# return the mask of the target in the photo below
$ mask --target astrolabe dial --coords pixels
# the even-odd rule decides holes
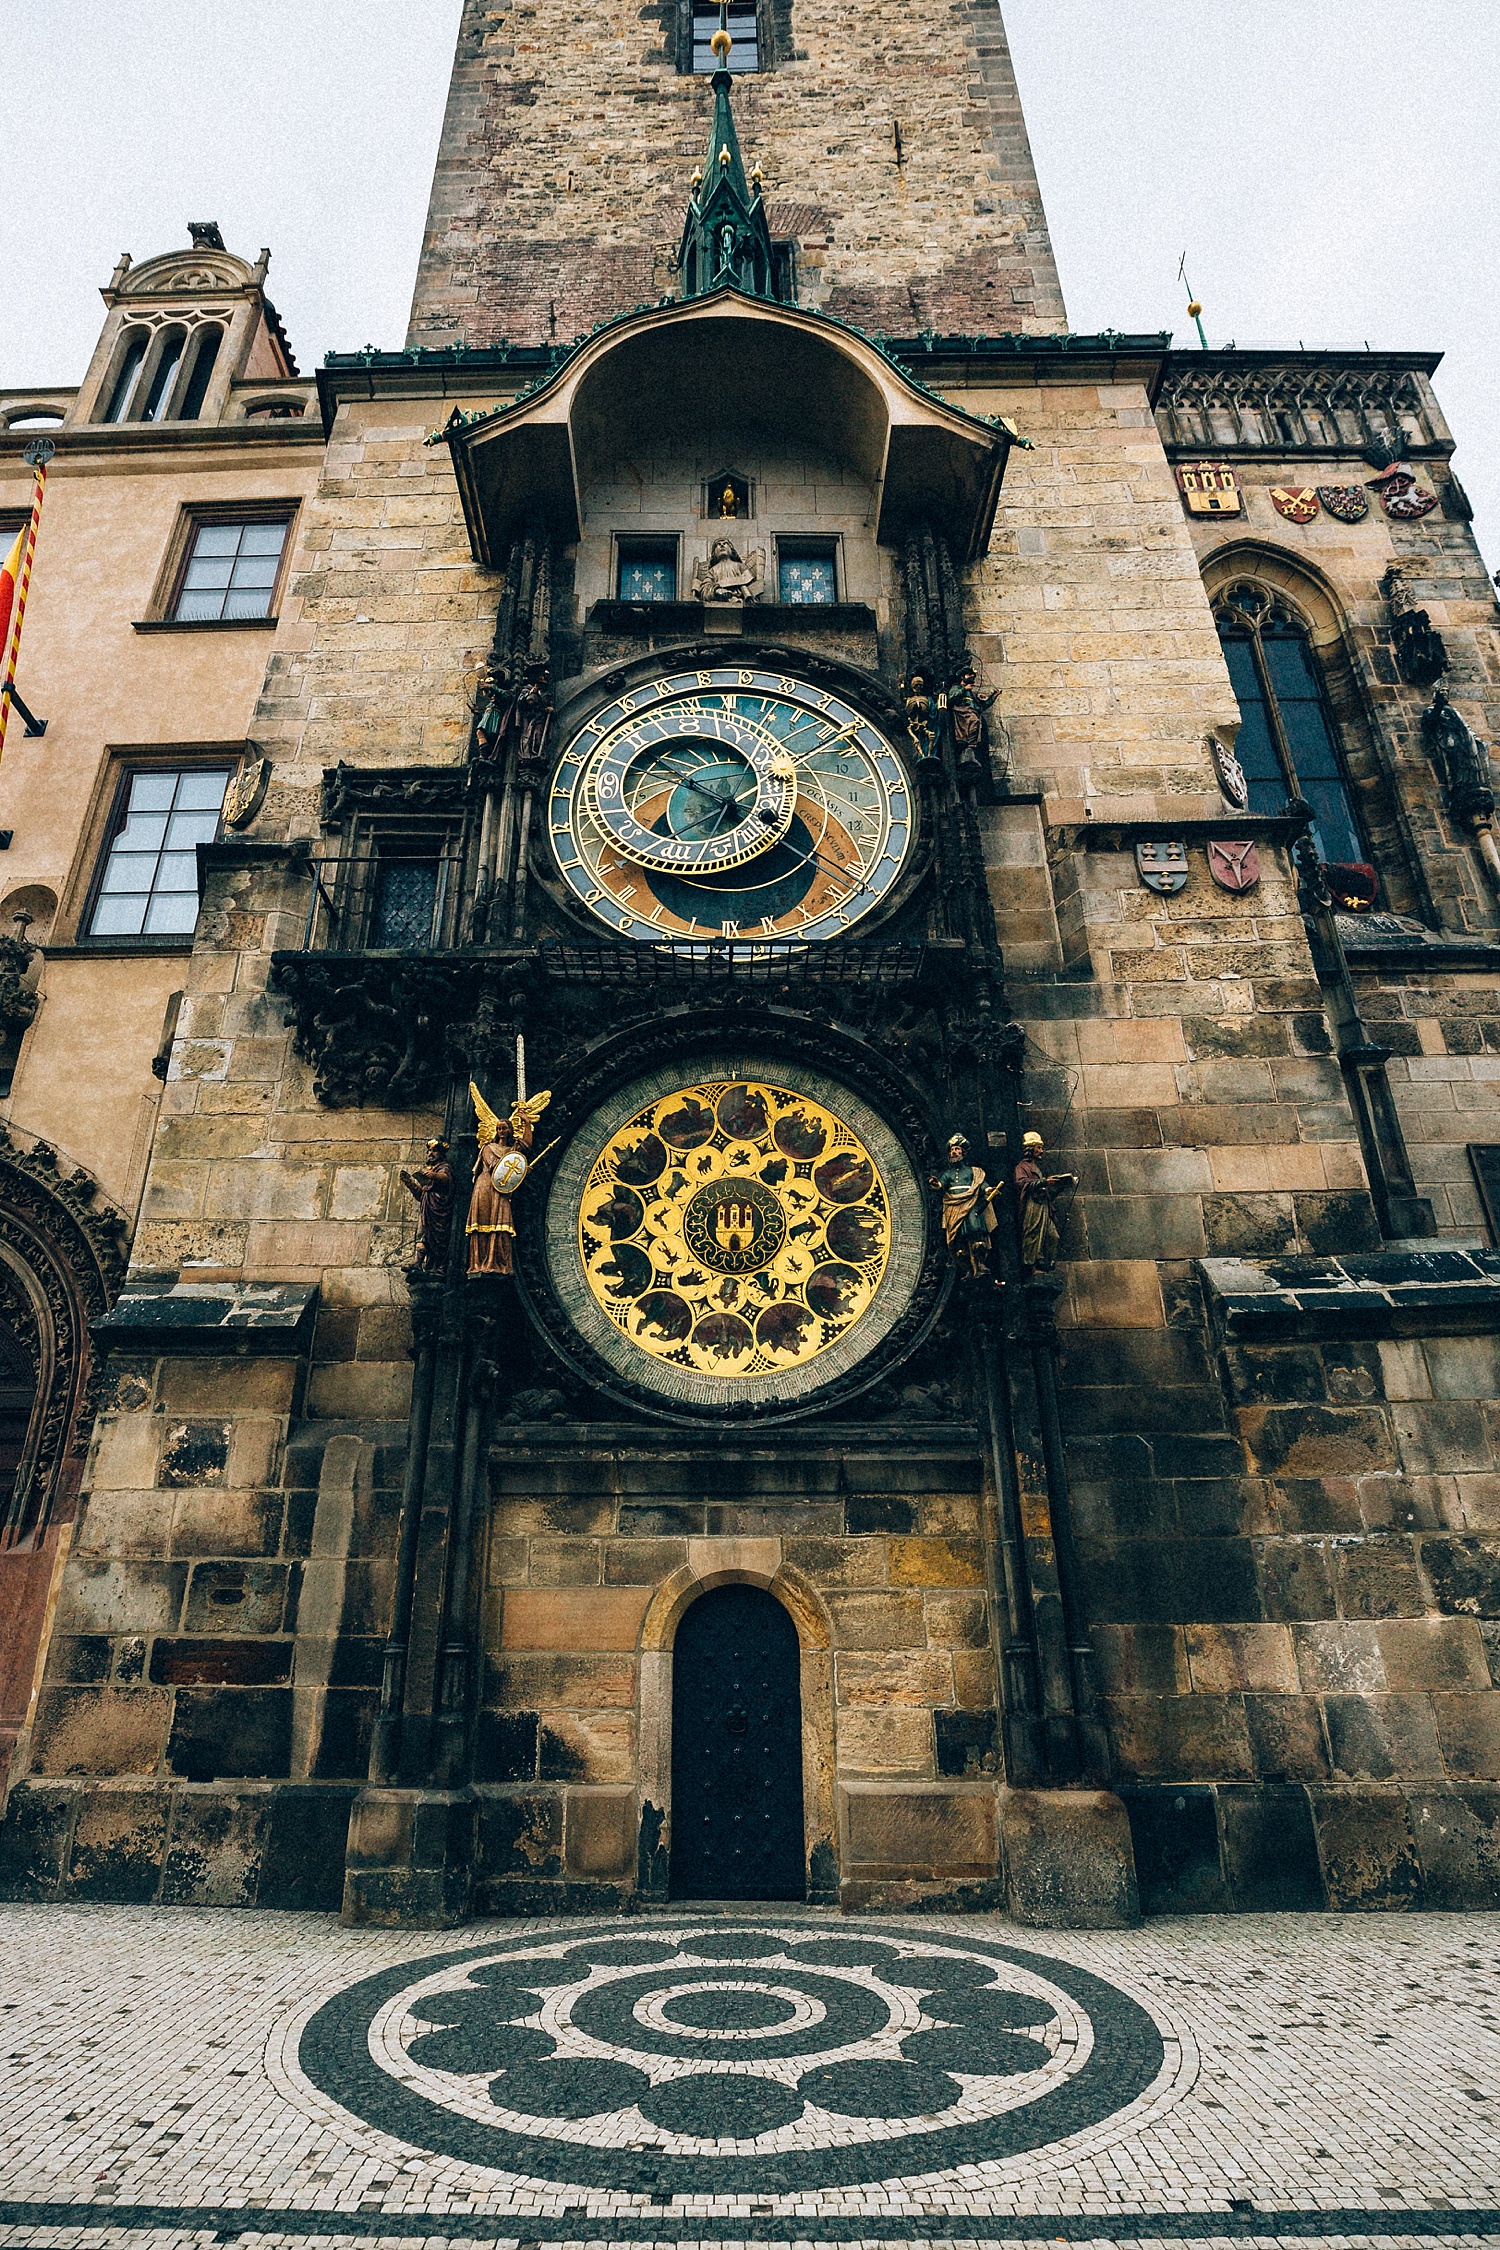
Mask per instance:
[[[587,1173],[577,1217],[579,1257],[588,1292],[620,1335],[648,1356],[699,1374],[745,1380],[811,1364],[856,1326],[878,1292],[891,1250],[890,1200],[875,1159],[854,1129],[824,1102],[774,1081],[749,1078],[703,1080],[642,1104],[616,1128]]]
[[[887,898],[909,857],[913,830],[912,800],[902,765],[882,733],[839,697],[779,672],[720,667],[674,672],[617,697],[575,736],[556,770],[549,799],[549,834],[561,878],[578,901],[621,937],[669,942],[838,937]]]

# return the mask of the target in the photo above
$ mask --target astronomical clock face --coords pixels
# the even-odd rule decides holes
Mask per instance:
[[[554,1282],[578,1329],[617,1373],[686,1404],[797,1397],[848,1371],[886,1335],[911,1299],[925,1248],[925,1198],[891,1132],[857,1097],[793,1065],[724,1060],[687,1079],[672,1071],[632,1087],[599,1110],[562,1159],[549,1199],[547,1237]]]
[[[549,828],[561,878],[600,921],[622,936],[640,940],[836,938],[885,900],[907,859],[912,833],[912,803],[902,765],[880,732],[836,696],[779,673],[723,667],[673,673],[618,697],[577,734],[557,769],[550,796]]]

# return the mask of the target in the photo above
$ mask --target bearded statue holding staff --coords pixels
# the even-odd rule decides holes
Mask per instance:
[[[512,1276],[515,1229],[512,1217],[512,1199],[526,1179],[535,1160],[529,1156],[536,1126],[551,1097],[548,1090],[516,1102],[507,1121],[492,1111],[472,1080],[470,1090],[477,1122],[478,1151],[466,1227],[468,1275]]]
[[[997,1223],[993,1204],[1003,1190],[1003,1182],[989,1187],[984,1168],[967,1160],[968,1141],[956,1132],[948,1141],[948,1165],[928,1181],[931,1187],[942,1190],[941,1221],[945,1242],[956,1260],[976,1279],[987,1267],[991,1239]]]

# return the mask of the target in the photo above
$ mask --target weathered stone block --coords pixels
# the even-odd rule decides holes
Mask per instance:
[[[38,1702],[32,1742],[31,1769],[39,1775],[147,1775],[155,1772],[163,1751],[170,1719],[171,1695],[165,1691],[145,1687],[86,1688],[44,1688]]]
[[[927,1636],[922,1598],[919,1594],[873,1591],[832,1596],[828,1603],[835,1647],[849,1649],[888,1649],[924,1647]]]
[[[895,1878],[924,1879],[993,1875],[997,1861],[996,1802],[992,1786],[966,1791],[932,1785],[927,1787],[851,1784],[842,1789],[848,1864],[868,1871],[876,1869]]]
[[[1037,1791],[1002,1788],[999,1794],[999,1822],[1008,1912],[1017,1920],[1032,1927],[1114,1928],[1130,1926],[1140,1920],[1140,1905],[1130,1824],[1122,1799],[1108,1791]]]
[[[164,1860],[159,1895],[161,1904],[237,1907],[255,1903],[272,1804],[271,1791],[233,1795],[182,1790],[175,1793],[170,1839]]]
[[[953,1697],[953,1660],[943,1651],[913,1650],[882,1653],[840,1653],[836,1661],[837,1697],[842,1705],[939,1704],[950,1702]]]
[[[1217,1791],[1224,1868],[1233,1907],[1239,1912],[1321,1911],[1325,1901],[1311,1809],[1303,1787],[1262,1785],[1252,1788],[1225,1786]]]
[[[632,1714],[543,1712],[540,1716],[538,1774],[543,1781],[567,1781],[596,1784],[635,1780],[635,1722]]]
[[[625,1790],[603,1791],[569,1790],[565,1810],[565,1865],[570,1875],[588,1878],[624,1877],[634,1871],[636,1856],[636,1816],[634,1792]]]
[[[1425,1905],[1436,1911],[1494,1911],[1500,1904],[1500,1791],[1480,1789],[1447,1789],[1412,1793],[1410,1810]]]
[[[1328,1906],[1335,1911],[1407,1910],[1422,1903],[1421,1874],[1415,1846],[1410,1808],[1405,1795],[1395,1792],[1345,1792],[1315,1788],[1309,1791]]]
[[[1119,1792],[1128,1814],[1142,1911],[1148,1915],[1224,1911],[1230,1902],[1221,1864],[1214,1790],[1204,1787],[1170,1788],[1128,1785]]]
[[[1326,1696],[1324,1707],[1333,1771],[1353,1779],[1383,1780],[1443,1777],[1444,1769],[1430,1701],[1424,1695]]]

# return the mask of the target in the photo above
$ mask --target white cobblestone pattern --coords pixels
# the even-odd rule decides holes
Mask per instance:
[[[890,1950],[877,1969],[820,1968],[798,1980],[788,1952],[851,1935],[851,1922],[790,1908],[751,1910],[720,1927],[769,1933],[766,1964],[682,1968],[675,1933],[714,1925],[678,1910],[607,1923],[484,1923],[453,1933],[348,1932],[327,1916],[13,1905],[5,1913],[6,2099],[0,2247],[355,2242],[597,2243],[1124,2241],[1462,2241],[1500,2234],[1498,1916],[1201,1918],[1117,1933],[1027,1932],[994,1917],[861,1919],[857,1930]],[[409,2050],[433,2023],[394,1999],[468,1988],[469,1962],[514,1957],[558,1980],[537,2016],[568,2054],[602,2054],[599,2012],[571,2032],[569,1989],[625,1983],[626,2041],[661,2047],[708,2003],[684,2005],[683,1989],[719,1995],[762,2019],[776,2009],[765,1988],[806,1995],[821,1976],[822,2010],[788,1997],[780,2026],[749,2022],[745,2060],[718,2067],[763,2072],[787,2034],[817,2040],[839,1981],[898,1992],[893,2024],[841,2050],[886,2064],[931,2004],[911,2000],[919,1966],[962,1959],[971,1945],[1054,1965],[1063,1983],[1080,1970],[1143,2010],[1161,2036],[1159,2067],[1140,2093],[1086,2129],[1004,2158],[793,2192],[667,2193],[665,2154],[704,2148],[743,2158],[748,2144],[707,2143],[643,2125],[638,2111],[540,2126],[582,2154],[589,2142],[607,2154],[597,2185],[534,2177],[460,2159],[384,2132],[314,2086],[303,2067],[302,2027],[352,1987],[413,1965],[386,2001],[359,2014],[372,2067],[435,2091],[453,2115],[513,2123],[479,2076],[433,2072]],[[812,2109],[762,2142],[770,2164],[801,2140],[843,2149],[871,2128]],[[579,1968],[577,1947],[664,1941],[659,1983],[626,1962]],[[1037,2081],[1073,2067],[1092,2034],[1064,2004]],[[963,2116],[981,2114],[995,2089],[960,2068]],[[1046,1996],[1051,1979],[1001,1965],[999,1983]],[[687,2067],[640,2050],[630,2060],[668,2082]],[[995,2107],[1028,2099],[1026,2080],[1009,2077]]]

